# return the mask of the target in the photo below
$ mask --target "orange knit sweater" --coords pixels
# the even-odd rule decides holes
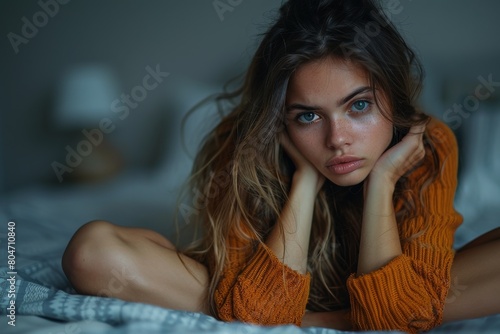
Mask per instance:
[[[428,330],[440,324],[446,297],[450,284],[450,270],[454,254],[452,246],[454,233],[463,218],[454,210],[453,203],[457,181],[458,149],[454,135],[446,125],[433,119],[426,130],[435,143],[441,166],[441,173],[423,192],[423,205],[417,205],[418,214],[410,219],[398,223],[403,253],[383,267],[371,273],[357,277],[353,274],[348,278],[347,287],[350,297],[351,320],[354,328],[365,330],[400,330],[408,332],[415,332]],[[219,318],[226,321],[236,320],[264,325],[291,324],[299,325],[305,312],[309,294],[310,274],[302,275],[285,265],[262,243],[244,241],[233,234],[228,243],[229,259],[214,296]],[[428,167],[425,163],[410,175],[409,182],[418,180]],[[397,203],[396,212],[402,203]]]

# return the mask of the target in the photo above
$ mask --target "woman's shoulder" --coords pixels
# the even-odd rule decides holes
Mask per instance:
[[[429,143],[429,149],[425,159],[420,169],[421,173],[429,175],[435,174],[438,177],[434,179],[440,187],[447,185],[455,189],[457,181],[458,161],[458,144],[454,132],[442,121],[432,116],[431,119],[426,128],[427,139]]]
[[[451,129],[442,121],[435,117],[431,117],[425,131],[426,137],[423,138],[427,143],[426,154],[420,165],[410,173],[409,180],[413,187],[421,188],[422,184],[428,179],[432,179],[433,183],[438,182],[445,183],[449,185],[456,185],[456,176],[458,168],[458,147],[455,135]]]
[[[440,156],[445,155],[456,152],[458,147],[456,138],[454,132],[442,121],[435,117],[431,117],[431,118],[426,128],[426,133],[429,139],[431,140],[434,147]]]

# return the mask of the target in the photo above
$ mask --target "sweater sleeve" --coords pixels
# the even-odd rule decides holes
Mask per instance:
[[[305,311],[309,293],[310,274],[303,275],[283,264],[263,242],[243,240],[233,235],[229,239],[228,251],[229,259],[224,269],[223,275],[217,286],[214,296],[218,317],[224,321],[231,321],[235,320],[262,325],[270,325],[291,324],[300,325]]]
[[[440,173],[428,187],[424,188],[421,198],[422,203],[414,203],[417,214],[404,220],[398,225],[403,254],[397,257],[383,267],[371,273],[357,277],[352,273],[347,282],[351,305],[351,317],[354,327],[365,330],[400,330],[412,333],[429,330],[440,324],[446,298],[450,285],[450,274],[454,253],[452,246],[455,231],[462,221],[462,217],[454,210],[453,203],[457,183],[458,149],[455,137],[447,126],[433,119],[427,128],[428,134],[434,143],[441,167]],[[425,163],[410,175],[409,180],[410,184],[416,184],[425,173],[427,164]],[[430,159],[429,154],[425,159]]]

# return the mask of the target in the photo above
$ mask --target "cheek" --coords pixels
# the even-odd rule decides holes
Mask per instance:
[[[384,146],[386,149],[391,142],[393,137],[393,124],[385,120],[384,125],[381,127],[384,128],[380,131],[383,131],[385,139],[385,146]]]
[[[376,140],[372,140],[371,144],[372,144],[374,151],[379,151],[381,155],[388,147],[392,140],[393,134],[393,128],[392,124],[384,118],[379,120],[375,126],[372,129],[370,137],[372,138],[376,138]]]
[[[289,136],[292,142],[302,156],[314,164],[314,159],[316,151],[320,147],[319,138],[319,132],[315,131],[311,129],[313,131],[308,131],[308,129],[299,128],[295,127],[289,127],[288,132]]]
[[[292,142],[299,151],[303,151],[302,150],[301,146],[304,141],[304,134],[300,131],[299,131],[292,126],[290,127],[288,127],[287,130],[289,137]]]

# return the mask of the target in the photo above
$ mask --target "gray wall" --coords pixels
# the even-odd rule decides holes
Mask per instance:
[[[243,71],[258,42],[258,33],[263,31],[281,0],[243,0],[231,11],[224,12],[222,21],[214,8],[211,0],[162,1],[158,0],[138,1],[124,0],[90,1],[74,0],[60,6],[58,12],[25,44],[19,45],[19,53],[15,53],[7,37],[10,32],[21,34],[24,16],[33,23],[33,15],[42,10],[37,1],[0,1],[0,16],[2,40],[0,44],[1,69],[0,82],[2,105],[0,119],[0,172],[3,176],[0,186],[4,192],[39,183],[53,183],[57,181],[50,163],[65,156],[64,146],[71,144],[71,139],[54,128],[51,118],[55,86],[64,70],[73,64],[102,63],[109,64],[119,77],[121,92],[127,92],[141,81],[145,73],[144,67],[160,64],[161,69],[171,73],[164,83],[148,97],[112,135],[111,139],[122,151],[129,168],[143,169],[154,166],[159,151],[165,150],[164,133],[172,130],[172,119],[177,119],[181,111],[170,108],[169,95],[183,79],[188,79],[212,86],[219,85]],[[500,2],[493,0],[470,1],[462,0],[401,0],[393,17],[410,43],[415,47],[427,68],[428,80],[423,103],[434,114],[442,116],[448,107],[473,89],[479,75],[493,74],[493,78],[500,82],[500,18]]]
[[[5,143],[2,163],[7,175],[6,188],[11,189],[39,181],[52,182],[55,178],[50,163],[56,159],[64,159],[64,147],[73,142],[53,128],[50,117],[54,91],[57,81],[66,68],[74,64],[103,63],[110,65],[115,71],[121,83],[120,92],[127,92],[141,81],[145,74],[145,67],[160,64],[161,70],[169,72],[170,76],[158,89],[151,93],[117,130],[112,134],[112,138],[122,149],[129,167],[141,168],[152,164],[157,150],[155,137],[168,126],[168,116],[162,115],[169,103],[166,99],[166,93],[174,88],[179,77],[187,77],[197,81],[221,84],[244,68],[255,44],[255,36],[260,25],[266,20],[263,13],[275,7],[279,1],[244,1],[231,12],[225,12],[222,21],[210,1],[116,1],[87,1],[75,0],[60,6],[59,11],[28,43],[19,45],[19,53],[15,53],[7,37],[9,31],[21,35],[22,18],[26,17],[32,22],[32,16],[42,10],[36,1],[0,1],[0,18],[2,34],[1,50],[2,84],[6,89],[7,100],[2,106],[1,133]]]

